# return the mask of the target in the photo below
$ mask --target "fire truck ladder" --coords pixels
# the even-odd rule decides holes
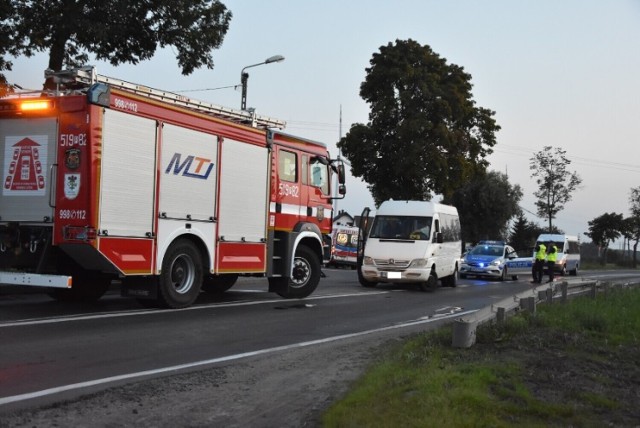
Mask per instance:
[[[91,85],[97,83],[102,83],[117,88],[125,90],[157,100],[181,106],[216,117],[239,123],[249,124],[254,127],[284,129],[286,125],[285,121],[263,116],[256,115],[254,111],[240,110],[233,109],[189,98],[182,95],[152,88],[97,74],[95,67],[91,66],[54,72],[50,70],[45,70],[45,78],[52,78],[55,83],[64,85],[75,84]]]

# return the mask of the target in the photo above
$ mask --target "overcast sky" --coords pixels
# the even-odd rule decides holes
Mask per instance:
[[[249,68],[247,104],[259,113],[288,121],[287,132],[326,143],[335,157],[335,142],[355,123],[367,123],[369,108],[358,94],[373,52],[392,41],[410,38],[430,47],[447,61],[463,67],[472,76],[473,96],[478,106],[492,109],[501,128],[489,168],[507,173],[512,184],[519,184],[525,193],[521,204],[529,219],[544,227],[545,221],[535,216],[534,182],[529,167],[530,158],[545,145],[563,148],[572,162],[568,169],[581,175],[584,183],[554,222],[567,233],[578,235],[587,242],[588,221],[608,211],[629,215],[629,189],[640,186],[640,0],[394,0],[322,0],[222,0],[234,16],[221,49],[213,53],[216,68],[199,70],[189,76],[181,75],[171,48],[158,52],[152,60],[136,65],[113,66],[95,61],[98,73],[166,90],[197,90],[184,95],[229,107],[240,108],[241,91],[230,86],[239,85],[241,69],[275,55],[284,55],[286,61]],[[40,88],[48,58],[41,56],[14,59],[14,71],[7,73],[8,81],[30,88]],[[365,184],[349,175],[347,196],[337,207],[357,216],[365,206],[374,207]]]

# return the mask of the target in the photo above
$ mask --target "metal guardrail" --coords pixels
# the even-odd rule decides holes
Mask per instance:
[[[594,297],[600,292],[607,293],[611,287],[623,287],[640,286],[640,279],[626,282],[622,281],[608,281],[572,279],[540,285],[502,300],[482,309],[454,320],[453,328],[452,347],[470,348],[475,343],[477,327],[489,321],[503,322],[508,315],[522,310],[526,310],[535,313],[536,303],[551,303],[558,298],[561,302],[565,302],[570,298],[582,295],[590,295]]]

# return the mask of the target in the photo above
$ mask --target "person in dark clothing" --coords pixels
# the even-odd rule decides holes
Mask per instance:
[[[539,243],[535,248],[534,260],[532,270],[532,274],[533,278],[532,283],[536,283],[541,284],[544,273],[544,267],[546,259],[546,247],[543,243]]]

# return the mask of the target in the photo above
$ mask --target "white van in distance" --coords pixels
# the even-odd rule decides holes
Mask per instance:
[[[549,244],[550,242],[556,245],[558,249],[557,259],[555,265],[554,271],[559,273],[564,276],[568,273],[573,276],[577,275],[580,264],[580,243],[577,236],[561,234],[542,234],[537,238],[536,246],[542,243],[546,246],[546,250],[548,254],[550,248]],[[534,251],[534,258],[535,256],[535,249]]]
[[[462,247],[460,224],[456,207],[425,201],[398,201],[390,200],[382,203],[377,211],[369,234],[365,242],[362,264],[359,268],[359,280],[364,287],[372,287],[379,283],[415,283],[423,289],[435,289],[440,279],[444,286],[455,287]]]

